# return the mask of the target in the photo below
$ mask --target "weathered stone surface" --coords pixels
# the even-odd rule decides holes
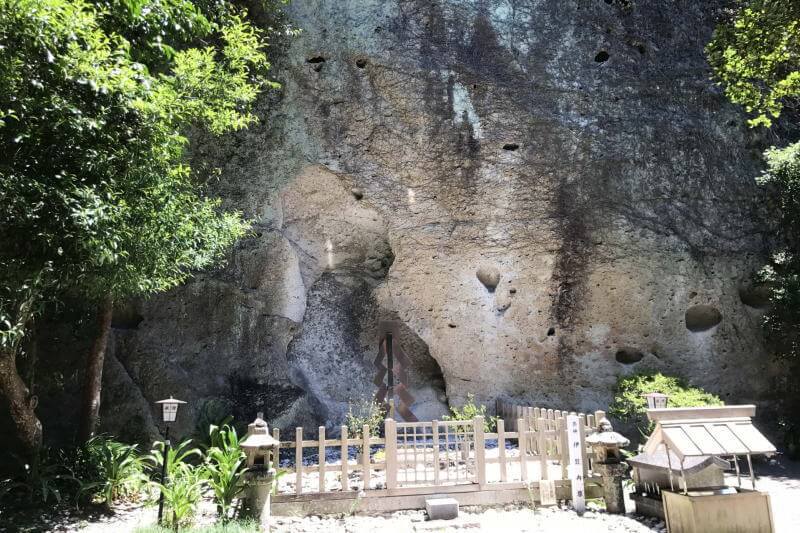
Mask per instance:
[[[245,421],[263,409],[272,425],[340,423],[349,399],[374,393],[371,381],[378,320],[396,318],[405,323],[412,382],[422,416],[436,416],[471,393],[485,403],[499,395],[525,398],[557,408],[588,410],[607,406],[617,376],[647,367],[681,375],[730,401],[759,402],[768,388],[770,371],[758,329],[758,313],[739,292],[762,262],[769,228],[757,206],[760,141],[710,82],[703,51],[722,3],[485,0],[330,0],[292,3],[291,18],[304,32],[284,51],[272,51],[282,92],[265,97],[259,109],[265,120],[244,133],[198,143],[193,155],[223,167],[218,191],[227,203],[255,220],[257,235],[238,246],[226,268],[199,276],[180,289],[138,304],[128,329],[118,332],[114,354],[124,371],[109,373],[106,390],[134,386],[148,403],[170,393],[188,400],[192,417],[206,400],[232,401]],[[695,333],[685,326],[688,308],[711,305],[724,317],[714,329]],[[480,265],[493,265],[503,276],[492,293],[475,276]],[[104,409],[113,413],[125,400],[109,392]]]

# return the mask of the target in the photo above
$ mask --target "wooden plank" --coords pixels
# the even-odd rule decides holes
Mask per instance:
[[[318,468],[319,478],[318,480],[319,492],[325,492],[325,475],[326,457],[325,455],[326,451],[325,442],[325,427],[321,425],[318,429],[319,438],[318,445]]]
[[[397,488],[397,435],[396,422],[392,419],[385,419],[385,439],[386,483],[387,489],[392,489]]]
[[[568,468],[570,461],[570,455],[568,443],[568,437],[566,419],[561,417],[556,420],[557,424],[557,435],[556,442],[558,442],[560,446],[560,451],[559,455],[561,464],[561,479],[569,479]]]
[[[303,481],[302,477],[303,471],[303,466],[302,427],[296,427],[296,445],[295,449],[296,477],[296,494],[299,495],[302,493],[303,485]]]
[[[500,469],[500,478],[501,482],[507,482],[507,474],[506,455],[505,440],[504,421],[500,418],[497,422],[497,434],[498,450]]]
[[[434,485],[437,486],[440,484],[440,468],[439,445],[439,428],[437,419],[431,422],[432,431],[433,449],[433,471]]]
[[[541,479],[545,480],[549,479],[546,435],[546,431],[541,431],[538,433],[539,441],[539,452],[541,475]],[[540,426],[544,428],[545,421],[544,419],[540,419]]]
[[[474,437],[475,456],[477,479],[478,484],[482,486],[486,484],[485,446],[484,429],[484,417],[480,416],[476,416],[474,419]]]
[[[587,426],[593,429],[597,427],[594,414],[588,414],[586,418],[587,418]]]
[[[595,414],[595,420],[596,426],[594,426],[599,428],[599,426],[601,421],[605,418],[606,418],[606,414],[605,411],[600,410],[596,410],[594,414]]]
[[[362,426],[362,470],[363,490],[366,490],[370,488],[371,475],[370,468],[370,427],[366,424]]]
[[[348,427],[343,425],[341,428],[341,468],[341,485],[343,491],[349,491],[348,465],[348,460],[349,452],[347,444],[348,436]]]
[[[647,410],[648,418],[652,421],[703,420],[708,421],[712,419],[749,418],[755,416],[756,405],[749,404],[747,405],[723,406],[693,407],[689,408],[674,408],[652,409]]]
[[[271,467],[277,469],[280,463],[280,430],[276,427],[274,427],[272,433],[273,438],[279,443],[274,447],[274,449],[272,456],[272,462]]]
[[[582,462],[583,468],[583,476],[585,480],[588,476],[588,456],[586,443],[585,439],[586,435],[586,429],[584,423],[585,419],[584,415],[580,415],[581,419],[581,423],[579,425],[579,435],[581,451]]]
[[[527,481],[528,477],[527,466],[527,457],[526,446],[527,436],[524,431],[520,430],[518,433],[518,444],[521,478],[522,481]],[[518,427],[523,427],[523,423],[522,419],[518,419]]]

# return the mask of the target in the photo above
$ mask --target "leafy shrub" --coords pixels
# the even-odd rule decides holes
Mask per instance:
[[[352,403],[348,403],[348,412],[346,416],[346,425],[348,429],[348,434],[350,438],[362,438],[363,425],[368,425],[370,429],[370,436],[378,438],[386,416],[386,411],[383,405],[371,400],[361,400],[354,407]]]
[[[175,446],[171,446],[167,454],[167,475],[171,478],[175,469],[179,468],[181,464],[189,462],[191,460],[202,458],[202,451],[196,447],[190,448],[192,444],[193,440],[186,440]],[[156,440],[151,451],[146,460],[151,469],[153,474],[160,476],[164,458],[164,442]]]
[[[198,446],[204,450],[212,446],[211,437],[213,436],[212,427],[221,428],[225,426],[237,427],[233,424],[234,417],[230,414],[233,406],[231,401],[224,399],[218,399],[214,398],[203,401],[198,410],[193,433],[191,438]]]
[[[233,501],[242,491],[245,485],[244,473],[248,470],[245,466],[245,455],[239,446],[239,439],[235,429],[228,426],[219,427],[211,426],[209,432],[209,439],[212,445],[206,452],[205,470],[208,484],[213,491],[218,513],[224,522],[228,519]]]
[[[128,445],[117,441],[107,436],[96,436],[88,441],[79,455],[83,464],[82,473],[84,477],[81,492],[90,494],[97,498],[108,506],[121,499],[137,498],[148,480],[145,471],[145,460],[138,452],[136,445]]]
[[[480,416],[484,417],[484,432],[492,432],[495,430],[498,417],[494,416],[486,416],[486,405],[477,405],[473,394],[468,394],[466,403],[463,404],[461,408],[450,406],[451,415],[446,415],[441,418],[447,421],[472,421],[476,416]]]
[[[648,422],[646,416],[647,404],[644,395],[651,392],[659,392],[668,395],[668,407],[694,407],[718,405],[723,405],[722,399],[699,388],[689,386],[683,379],[654,372],[644,372],[620,377],[616,386],[614,399],[609,408],[608,413],[624,422],[633,423],[644,436],[652,432],[652,424]]]
[[[164,515],[165,523],[175,529],[190,524],[195,516],[197,505],[201,498],[206,482],[203,468],[179,461],[173,466],[167,467],[171,470],[167,484],[155,483],[155,485],[163,494],[165,506],[167,510]]]
[[[6,498],[14,496],[22,498],[29,504],[39,503],[47,504],[53,501],[59,503],[68,497],[76,495],[80,491],[81,481],[75,476],[71,465],[74,461],[66,452],[51,450],[47,448],[43,448],[40,453],[38,466],[18,459],[18,472],[5,479],[0,479],[0,501]]]

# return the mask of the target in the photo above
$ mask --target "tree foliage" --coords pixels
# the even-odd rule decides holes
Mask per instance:
[[[773,119],[778,118],[786,105],[796,106],[800,90],[800,2],[783,0],[751,0],[746,2],[740,2],[729,21],[718,26],[707,48],[707,54],[716,79],[724,88],[726,95],[732,102],[743,105],[747,112],[755,115],[750,121],[751,125],[770,126]]]
[[[750,126],[771,126],[774,119],[782,117],[787,146],[773,147],[763,153],[767,169],[756,180],[770,192],[770,200],[781,231],[782,245],[774,251],[770,262],[759,273],[759,279],[771,292],[771,306],[762,319],[768,342],[776,355],[786,360],[791,371],[784,378],[778,389],[778,399],[783,408],[779,422],[786,431],[786,443],[790,453],[800,455],[800,385],[797,380],[800,370],[800,349],[798,333],[800,329],[800,239],[797,232],[800,227],[800,144],[797,140],[797,113],[800,100],[800,2],[781,0],[751,0],[739,2],[730,14],[730,18],[718,26],[707,48],[708,57],[716,80],[721,84],[730,100],[743,106],[752,117],[749,121]]]
[[[214,265],[249,228],[241,213],[223,210],[220,201],[209,194],[206,176],[193,169],[187,157],[188,133],[192,128],[220,135],[247,127],[257,120],[251,109],[260,91],[277,85],[267,79],[267,35],[248,21],[246,12],[226,0],[0,0],[0,357],[0,392],[16,391],[12,412],[23,412],[20,381],[11,370],[21,342],[41,305],[67,292],[89,301],[110,301],[167,290],[185,281],[194,271]],[[263,0],[273,8],[282,0]]]
[[[614,417],[626,422],[634,424],[642,434],[648,434],[652,428],[646,417],[647,403],[644,395],[653,392],[658,392],[668,395],[668,407],[698,407],[724,404],[720,398],[700,388],[690,386],[681,378],[666,375],[656,372],[643,372],[627,376],[620,377],[617,383],[613,401],[609,407],[609,414]]]

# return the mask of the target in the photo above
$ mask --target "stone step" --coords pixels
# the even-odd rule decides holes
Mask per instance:
[[[459,502],[453,498],[447,497],[433,497],[425,500],[426,511],[430,520],[449,520],[457,518],[459,513]]]

